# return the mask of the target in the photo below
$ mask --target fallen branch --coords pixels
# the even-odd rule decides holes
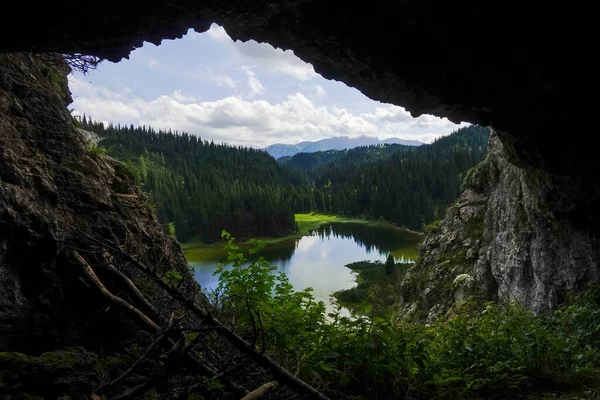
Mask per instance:
[[[119,278],[128,288],[131,292],[135,299],[142,307],[146,309],[156,321],[161,322],[167,322],[165,321],[160,321],[163,319],[158,311],[146,298],[139,290],[135,284],[122,272],[116,268],[113,264],[106,260],[102,267]],[[106,255],[104,258],[106,259]]]
[[[174,299],[180,302],[190,311],[198,317],[210,323],[215,327],[215,331],[222,336],[236,348],[247,356],[259,365],[267,369],[273,374],[276,379],[294,389],[297,393],[305,395],[311,398],[322,400],[329,400],[329,398],[308,384],[287,371],[276,362],[266,355],[258,351],[241,337],[223,324],[210,313],[200,308],[187,296],[177,289],[168,284],[163,278],[158,275],[154,269],[150,268],[123,250],[108,245],[86,234],[87,237],[91,240],[108,248],[112,251],[119,254],[141,271],[151,278]],[[208,305],[208,301],[202,293],[203,298]]]
[[[242,398],[241,400],[257,400],[261,398],[278,386],[278,384],[276,381],[272,381],[262,385]]]
[[[121,298],[112,294],[103,284],[83,257],[76,250],[72,250],[72,254],[83,273],[98,290],[110,303],[115,305],[134,320],[146,331],[154,334],[160,332],[160,327],[144,314],[136,308]],[[214,376],[219,373],[193,357],[189,353],[182,356],[194,367],[206,375]],[[249,393],[246,389],[225,377],[222,381],[236,392],[243,395]],[[141,391],[147,387],[145,383],[133,389]],[[174,347],[178,347],[178,344],[169,339],[167,340]],[[132,393],[128,391],[122,394],[125,398]],[[129,369],[133,370],[134,366]]]
[[[143,313],[132,305],[121,298],[112,294],[103,284],[83,257],[74,249],[72,253],[83,273],[96,288],[109,302],[122,310],[145,329],[154,332],[158,332],[160,329],[158,325]]]

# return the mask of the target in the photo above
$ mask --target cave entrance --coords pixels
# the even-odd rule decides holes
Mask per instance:
[[[278,143],[289,144],[333,138],[364,138],[359,144],[373,144],[366,137],[375,137],[392,142],[397,138],[407,141],[428,143],[438,137],[448,134],[461,126],[442,118],[426,115],[414,118],[402,107],[373,101],[357,90],[338,81],[325,79],[315,71],[312,65],[301,60],[290,50],[283,51],[265,43],[233,41],[222,26],[213,23],[205,33],[198,33],[191,29],[180,39],[163,41],[158,47],[148,42],[131,53],[129,59],[114,63],[106,61],[86,75],[75,71],[69,78],[74,101],[70,107],[75,115],[121,126],[149,126],[157,130],[186,132],[214,142],[262,148]]]

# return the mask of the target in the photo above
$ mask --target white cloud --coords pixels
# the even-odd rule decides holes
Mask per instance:
[[[221,87],[228,87],[234,89],[237,87],[236,82],[230,77],[226,75],[222,75],[220,74],[215,77],[217,85]]]
[[[349,136],[354,137],[364,135],[384,137],[396,136],[430,142],[434,138],[455,130],[456,126],[447,120],[427,115],[414,119],[401,107],[386,105],[376,108],[370,113],[354,114],[342,107],[316,105],[305,95],[299,92],[285,96],[281,101],[275,103],[260,99],[244,99],[233,95],[216,101],[201,101],[178,90],[168,95],[162,95],[150,100],[145,100],[126,92],[116,92],[90,84],[85,80],[70,75],[70,87],[75,94],[72,106],[78,114],[87,114],[97,120],[123,124],[146,125],[159,129],[185,131],[206,139],[256,147],[265,147],[274,143],[297,143],[304,140],[314,140],[337,136]],[[253,75],[251,69],[246,69],[249,79]]]
[[[447,119],[425,114],[414,119],[405,108],[394,105],[388,104],[383,106],[375,108],[375,110],[369,113],[364,113],[360,114],[363,118],[377,123],[382,128],[382,132],[387,132],[382,137],[388,137],[391,135],[399,135],[403,132],[419,132],[419,140],[429,142],[443,134],[447,134],[461,127],[470,125],[467,123],[462,123],[458,126]]]
[[[311,100],[320,103],[322,103],[329,97],[326,91],[322,86],[317,84],[307,85],[301,83],[297,87],[297,91],[303,94]]]
[[[186,35],[192,39],[192,40],[197,41],[201,40],[203,36],[202,37],[202,33],[199,33],[194,30],[194,29],[190,28],[187,32]]]
[[[226,32],[224,28],[218,25],[213,23],[210,27],[206,32],[211,39],[221,42],[231,42],[232,40]]]
[[[159,67],[159,62],[155,59],[151,59],[148,64],[148,65],[151,69],[155,69]]]
[[[408,111],[401,107],[393,105],[384,105],[384,106],[375,108],[374,112],[367,113],[363,113],[362,116],[368,119],[375,120],[386,121],[398,123],[405,122],[413,120],[413,118]]]
[[[255,41],[251,40],[245,43],[237,41],[234,44],[238,51],[243,55],[257,60],[260,65],[273,71],[283,73],[302,81],[308,80],[317,76],[312,65],[305,62],[299,58],[290,50],[277,49],[269,44],[263,43],[258,43]]]
[[[182,103],[191,103],[197,101],[196,97],[192,96],[185,95],[180,91],[182,90],[176,90],[172,93],[171,97],[175,100]]]
[[[314,84],[313,89],[317,98],[321,100],[327,98],[328,96],[326,92],[323,88],[322,86]]]
[[[248,79],[249,94],[248,92],[249,97],[255,97],[264,93],[265,89],[260,80],[256,77],[254,73],[250,68],[246,66],[242,66],[242,67]]]
[[[209,73],[213,78],[215,83],[220,87],[228,87],[232,89],[236,89],[237,85],[236,81],[234,80],[229,76],[225,74],[215,74],[210,67],[206,67]]]
[[[231,49],[238,52],[240,55],[254,59],[259,65],[272,71],[287,74],[299,80],[303,81],[311,79],[317,76],[312,65],[303,61],[299,58],[290,50],[277,49],[266,43],[259,43],[253,40],[245,42],[237,41],[234,42],[229,36],[223,27],[215,24],[212,24],[207,33],[210,38],[227,46]]]
[[[123,121],[130,121],[139,119],[141,115],[136,107],[124,101],[127,95],[113,92],[101,87],[96,87],[92,85],[87,81],[76,78],[71,75],[69,78],[69,85],[72,92],[77,94],[74,98],[73,104],[75,109],[76,114],[98,115],[98,119],[102,120]],[[96,101],[101,98],[103,101]],[[111,116],[107,119],[105,116]]]
[[[259,43],[252,40],[244,43],[240,42],[235,42],[235,46],[241,54],[250,58],[255,59],[260,65],[273,71],[290,75],[299,80],[303,81],[311,79],[317,75],[312,65],[305,62],[299,58],[290,50],[285,50],[277,49],[266,43]]]

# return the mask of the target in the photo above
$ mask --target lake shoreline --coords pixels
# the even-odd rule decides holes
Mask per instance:
[[[412,264],[402,263],[395,263],[390,274],[386,270],[386,265],[382,262],[378,261],[374,262],[370,261],[358,261],[344,266],[350,270],[355,274],[355,279],[356,285],[348,289],[343,289],[336,291],[332,294],[338,304],[346,308],[352,312],[364,315],[368,315],[375,310],[381,312],[382,308],[392,307],[400,301],[399,295],[394,295],[399,293],[397,286],[402,280],[406,271],[410,268]],[[372,292],[378,292],[378,298],[372,297]],[[382,301],[382,298],[387,298],[387,303]]]
[[[249,250],[257,245],[253,243],[237,244],[239,253],[243,253],[247,259],[242,265],[249,265],[255,260],[262,257],[280,272],[285,273],[296,291],[302,291],[309,287],[313,289],[315,298],[324,302],[331,311],[336,301],[330,296],[336,291],[353,288],[357,283],[357,275],[347,266],[358,261],[385,262],[391,254],[397,262],[414,260],[418,257],[417,246],[423,237],[378,221],[369,223],[364,220],[362,224],[348,218],[340,222],[339,218],[332,216],[304,215],[304,221],[298,221],[306,233],[313,231],[313,234],[278,242],[266,246],[258,252],[252,254]],[[227,261],[227,252],[217,245],[209,246],[190,248],[186,249],[186,257],[193,268],[196,281],[207,290],[217,288],[219,281],[219,275],[214,266]]]
[[[313,213],[308,213],[304,214],[295,214],[295,218],[299,229],[297,233],[295,233],[281,237],[260,237],[256,238],[266,245],[280,243],[285,241],[298,239],[304,236],[310,235],[313,231],[324,225],[331,223],[355,223],[364,224],[371,227],[376,227],[389,228],[410,233],[415,235],[424,236],[423,232],[414,231],[405,227],[401,227],[386,221],[359,218],[355,217],[347,217],[334,215]],[[209,244],[203,243],[193,238],[185,242],[179,243],[187,258],[187,250],[202,248],[217,248],[222,249],[227,242],[221,241]],[[250,248],[254,245],[248,240],[236,241],[236,245]]]

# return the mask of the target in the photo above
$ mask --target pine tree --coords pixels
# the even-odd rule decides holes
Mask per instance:
[[[393,274],[395,267],[395,262],[394,258],[390,252],[386,260],[385,267],[386,274],[389,276]]]

